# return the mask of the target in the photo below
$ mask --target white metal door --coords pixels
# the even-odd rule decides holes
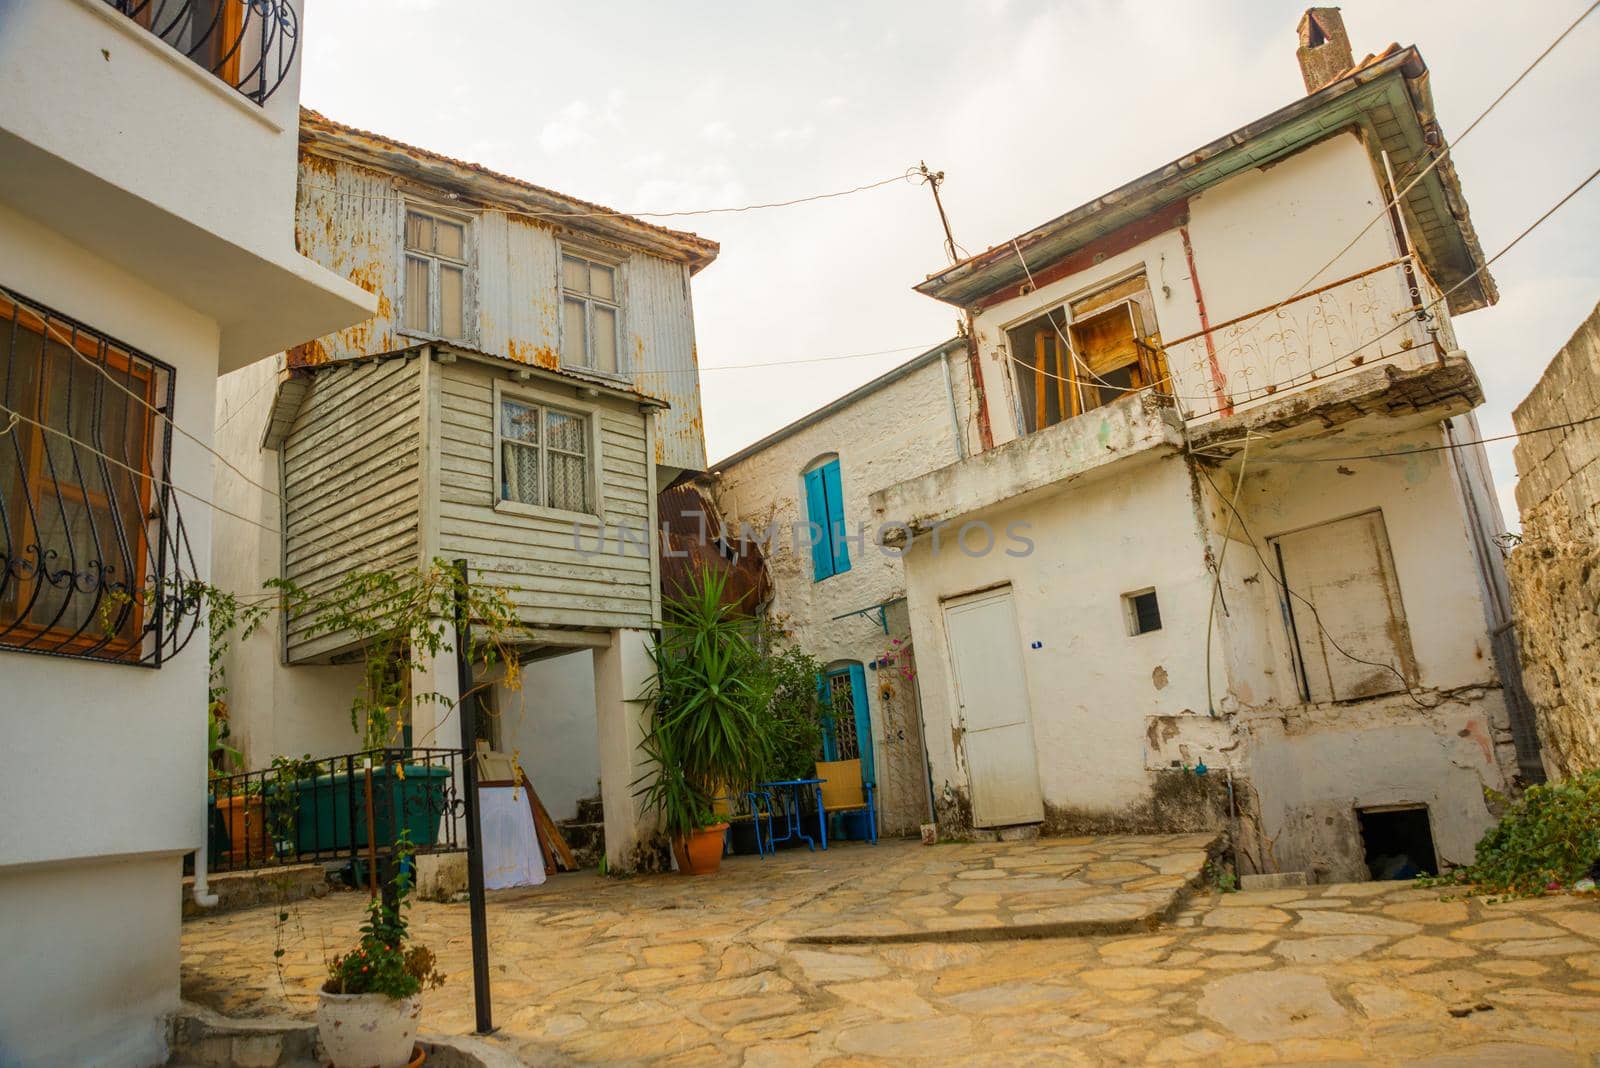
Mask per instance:
[[[952,667],[955,678],[964,751],[969,774],[974,826],[990,827],[1042,821],[1043,811],[1024,667],[1011,591],[1003,589],[948,603],[944,611]]]

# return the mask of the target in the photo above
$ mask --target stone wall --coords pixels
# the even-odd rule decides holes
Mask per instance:
[[[1563,777],[1600,767],[1600,420],[1559,431],[1529,433],[1534,429],[1600,416],[1600,309],[1599,305],[1547,367],[1537,386],[1512,414],[1521,435],[1514,454],[1519,477],[1516,493],[1523,529],[1523,543],[1512,552],[1508,566],[1527,692],[1535,705],[1544,763],[1551,777]]]

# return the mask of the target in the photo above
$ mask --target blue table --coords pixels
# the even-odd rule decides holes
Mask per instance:
[[[775,843],[797,837],[804,840],[810,849],[815,850],[817,843],[801,828],[801,802],[802,791],[808,788],[813,792],[818,813],[821,848],[827,850],[827,820],[822,798],[821,784],[826,780],[817,778],[795,779],[757,783],[758,789],[766,792],[769,801],[768,848],[775,848]],[[786,823],[786,832],[783,837],[773,836],[770,815],[774,790],[781,796]]]

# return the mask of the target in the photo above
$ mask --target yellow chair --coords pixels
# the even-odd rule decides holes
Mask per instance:
[[[847,760],[821,761],[816,763],[815,777],[821,780],[822,804],[828,815],[854,811],[864,811],[867,817],[869,842],[876,845],[877,839],[876,817],[873,802],[874,783],[863,781],[860,758]]]

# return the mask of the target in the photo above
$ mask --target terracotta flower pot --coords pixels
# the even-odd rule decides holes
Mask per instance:
[[[266,811],[262,798],[258,795],[236,795],[217,799],[216,806],[225,823],[230,845],[228,852],[229,862],[231,866],[242,866],[248,863],[261,863],[269,857]]]
[[[722,823],[693,831],[687,837],[674,840],[673,847],[680,871],[690,875],[712,874],[719,870],[723,851],[724,837],[728,824]]]
[[[323,1049],[335,1068],[409,1068],[422,1062],[412,1057],[421,1052],[414,1044],[420,1014],[421,996],[395,1000],[381,994],[335,994],[320,990],[317,1016],[319,1037]]]

